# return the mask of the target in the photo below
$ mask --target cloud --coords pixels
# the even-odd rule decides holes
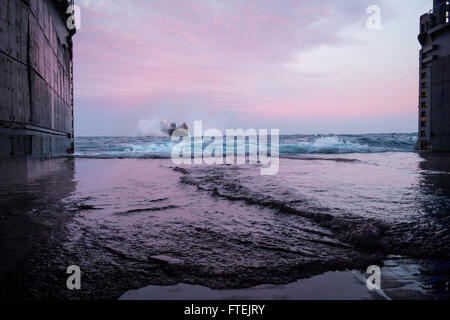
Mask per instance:
[[[364,59],[364,47],[370,47],[365,26],[367,17],[366,9],[374,0],[277,0],[132,0],[79,0],[82,16],[82,28],[75,37],[75,99],[96,108],[120,110],[135,119],[155,117],[182,120],[180,114],[190,119],[213,118],[259,119],[278,115],[282,117],[315,116],[340,112],[349,115],[360,111],[362,101],[371,99],[370,89],[354,79],[367,80],[367,87],[379,84],[386,73],[376,70],[376,65],[366,68],[375,70],[376,78],[372,79],[358,70],[365,70],[367,62],[377,63],[375,54],[369,52],[370,59]],[[383,1],[374,3],[382,6],[384,22],[393,19],[393,9]],[[402,86],[402,97],[416,89]],[[373,108],[384,99],[375,99],[366,105]],[[384,81],[385,87],[397,81],[391,77]],[[349,66],[347,74],[342,74],[345,65]],[[341,52],[334,60],[330,54]],[[135,123],[129,125],[130,131],[136,128]],[[392,98],[396,103],[402,99]]]
[[[293,60],[299,52],[325,44],[336,44],[348,41],[340,36],[339,31],[347,25],[363,18],[369,0],[352,1],[351,5],[346,1],[300,1],[296,0],[270,1],[195,1],[191,0],[153,1],[138,0],[133,2],[120,0],[97,1],[85,0],[80,2],[82,9],[83,28],[77,36],[75,50],[83,76],[79,90],[85,94],[133,95],[140,94],[150,95],[168,88],[182,90],[226,89],[239,84],[240,75],[252,73],[260,74]]]

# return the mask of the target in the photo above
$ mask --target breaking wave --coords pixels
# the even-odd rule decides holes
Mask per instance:
[[[449,244],[450,236],[442,236],[448,232],[447,217],[440,219],[441,223],[430,223],[428,219],[417,218],[418,221],[400,221],[393,222],[385,219],[381,216],[361,216],[335,208],[323,206],[306,197],[301,197],[290,189],[277,184],[273,181],[265,186],[261,185],[255,177],[245,175],[248,171],[233,167],[193,168],[189,170],[176,167],[172,170],[182,173],[180,180],[182,184],[194,186],[200,191],[209,193],[213,197],[221,198],[233,202],[242,202],[249,206],[263,207],[279,213],[299,216],[331,231],[340,242],[333,245],[338,246],[343,246],[347,244],[363,251],[375,251],[386,255],[391,254],[404,255],[419,258],[450,258]]]
[[[413,151],[417,140],[416,134],[368,134],[366,135],[329,135],[323,136],[319,135],[311,136],[300,135],[292,136],[283,136],[280,143],[280,154],[337,154],[360,153],[368,153]]]
[[[280,155],[286,157],[294,155],[311,154],[340,154],[363,153],[398,152],[410,152],[414,150],[417,139],[416,134],[378,134],[356,135],[286,135],[280,137]],[[80,137],[75,140],[76,157],[99,158],[170,158],[171,152],[175,144],[171,142],[170,137],[153,136],[149,137]],[[224,149],[229,147],[224,145]],[[246,143],[248,149],[248,140]]]
[[[372,152],[376,150],[371,148],[367,145],[363,145],[356,143],[349,142],[344,139],[340,139],[336,137],[321,137],[311,142],[299,142],[297,146],[282,146],[281,153],[291,153],[291,152],[303,154],[320,153],[326,154],[347,153],[363,153]]]

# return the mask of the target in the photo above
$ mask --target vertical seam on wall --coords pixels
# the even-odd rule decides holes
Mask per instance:
[[[30,113],[30,117],[29,122],[33,124],[33,102],[32,95],[31,66],[30,45],[31,38],[30,35],[30,9],[28,6],[27,11],[28,22],[27,39],[27,63],[28,83],[29,93]]]

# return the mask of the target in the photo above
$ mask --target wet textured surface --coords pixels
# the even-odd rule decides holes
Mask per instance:
[[[126,291],[153,285],[174,285],[181,283],[217,289],[236,289],[268,284],[286,284],[331,271],[364,270],[371,264],[386,264],[386,275],[396,281],[386,282],[386,290],[396,298],[448,298],[448,280],[450,252],[449,212],[450,204],[450,156],[441,154],[383,153],[300,156],[281,160],[279,175],[262,177],[257,166],[204,166],[176,168],[169,159],[73,159],[53,161],[39,168],[40,174],[27,176],[25,180],[2,184],[0,206],[0,256],[1,298],[120,298]],[[80,265],[82,272],[82,291],[72,292],[66,289],[66,268],[70,265]]]
[[[374,292],[369,291],[363,282],[349,272],[328,272],[324,274],[285,285],[262,285],[250,288],[221,290],[204,287],[197,285],[178,284],[174,286],[157,286],[153,285],[137,290],[133,290],[126,293],[119,299],[124,300],[228,300],[365,300],[382,299]]]

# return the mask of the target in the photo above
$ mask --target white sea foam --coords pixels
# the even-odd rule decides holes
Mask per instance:
[[[417,134],[374,134],[370,135],[329,135],[325,136],[315,135],[302,135],[280,136],[280,155],[315,154],[338,154],[361,153],[398,152],[409,152],[413,151],[417,138]],[[159,122],[156,120],[142,120],[139,125],[140,137],[106,137],[76,138],[76,156],[87,157],[140,157],[170,157],[174,144],[170,141],[170,137],[162,136],[159,130]],[[248,152],[250,141],[238,142],[237,148],[245,148]],[[224,152],[236,147],[225,145]],[[257,145],[252,145],[252,147],[257,147]],[[202,147],[206,147],[205,143]]]
[[[310,142],[299,142],[300,153],[364,153],[371,152],[375,151],[374,148],[370,148],[369,146],[351,142],[345,139],[339,138],[333,136],[331,137],[320,137],[314,141]]]

